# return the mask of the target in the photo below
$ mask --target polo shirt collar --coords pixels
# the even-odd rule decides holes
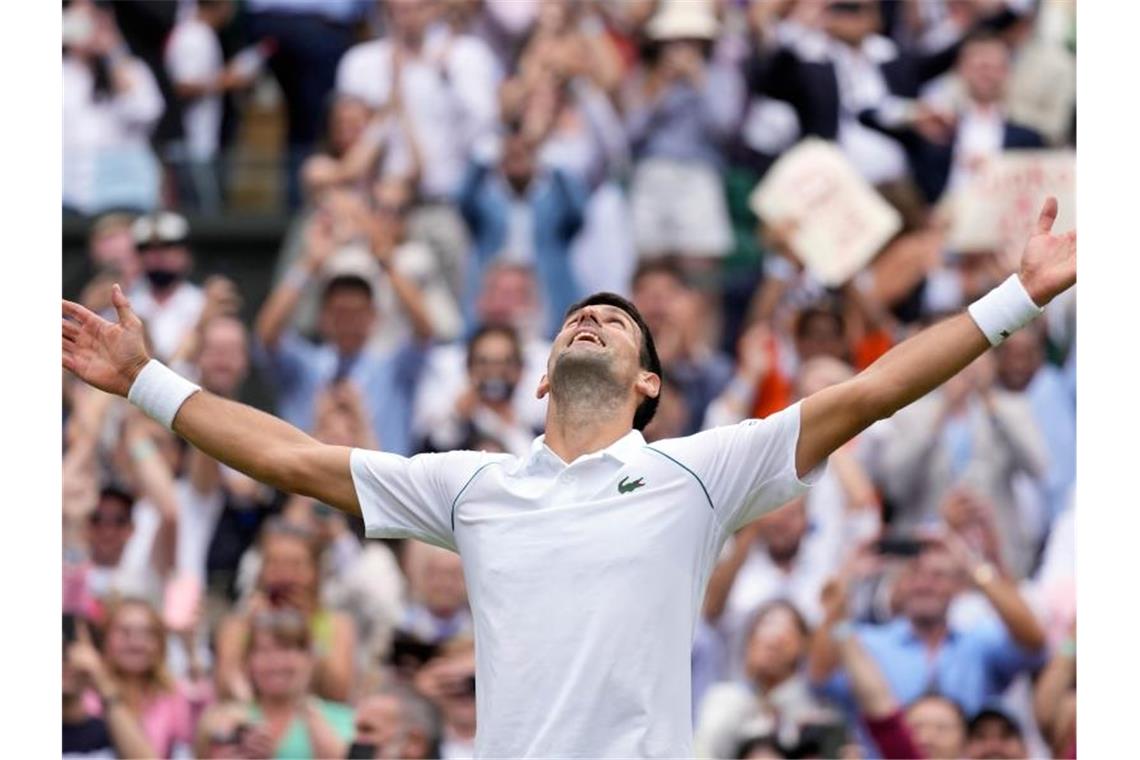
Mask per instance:
[[[580,457],[578,461],[588,458],[610,458],[622,464],[630,462],[637,452],[647,445],[641,432],[632,428],[629,432],[607,447],[599,451]],[[553,465],[559,469],[567,467],[570,463],[566,463],[545,444],[545,433],[534,439],[527,461],[528,468],[541,464]]]

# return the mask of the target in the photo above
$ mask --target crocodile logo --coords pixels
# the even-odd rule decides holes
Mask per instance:
[[[631,482],[627,482],[629,479],[627,475],[618,485],[618,489],[619,493],[623,494],[631,492],[645,485],[643,477],[640,477],[636,480]]]

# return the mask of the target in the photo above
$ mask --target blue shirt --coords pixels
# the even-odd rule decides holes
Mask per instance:
[[[410,431],[412,398],[416,381],[423,364],[426,346],[411,342],[388,354],[366,349],[355,357],[342,360],[332,345],[310,342],[293,331],[282,336],[272,352],[259,344],[255,345],[254,358],[258,366],[268,371],[269,379],[277,389],[277,413],[282,419],[307,432],[312,432],[315,424],[315,404],[318,394],[328,386],[340,370],[360,391],[382,450],[406,456],[411,453]],[[341,367],[342,363],[349,368],[345,372]]]
[[[905,706],[924,694],[935,693],[954,699],[970,717],[990,700],[1001,695],[1019,673],[1041,667],[1045,662],[1045,653],[1025,650],[1014,642],[1005,626],[994,620],[983,620],[967,629],[951,629],[932,659],[928,654],[927,647],[915,633],[909,619],[897,618],[883,625],[857,625],[854,633],[880,668],[896,699]],[[862,725],[854,716],[858,715],[846,673],[839,670],[819,688],[823,694],[845,708],[855,724]]]
[[[1076,475],[1075,458],[1076,434],[1075,405],[1068,382],[1062,370],[1047,364],[1039,369],[1026,389],[1026,393],[1035,419],[1043,436],[1048,452],[1050,465],[1044,477],[1045,494],[1050,510],[1050,519],[1054,519],[1066,506]]]

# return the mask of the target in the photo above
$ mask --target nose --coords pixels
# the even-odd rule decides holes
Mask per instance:
[[[592,306],[587,306],[582,309],[579,315],[578,322],[580,324],[588,319],[592,320],[596,324],[600,326],[601,323],[595,308]]]

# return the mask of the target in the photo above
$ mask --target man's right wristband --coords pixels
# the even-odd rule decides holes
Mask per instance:
[[[199,386],[184,378],[158,361],[151,359],[134,380],[127,397],[130,402],[169,430],[173,430],[173,421],[181,405],[192,395],[201,390]]]

